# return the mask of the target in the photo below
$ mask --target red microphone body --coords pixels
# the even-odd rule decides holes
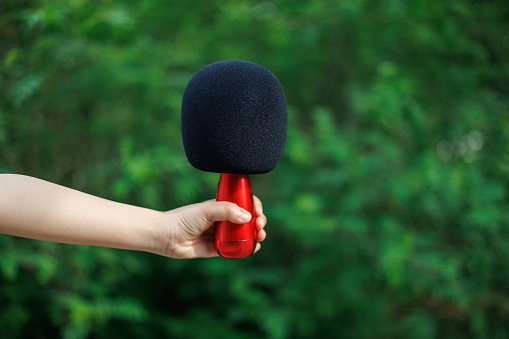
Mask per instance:
[[[222,173],[218,185],[218,192],[216,196],[216,201],[225,201],[232,202],[251,213],[252,217],[248,223],[240,224],[235,224],[229,221],[217,221],[215,227],[215,245],[218,252],[222,257],[229,258],[243,258],[249,256],[254,252],[256,245],[257,233],[255,224],[256,220],[252,190],[249,175],[244,175],[226,174]]]

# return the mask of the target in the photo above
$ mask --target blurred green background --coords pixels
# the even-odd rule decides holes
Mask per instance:
[[[509,3],[505,1],[441,1],[309,0],[239,1],[1,0],[0,11],[0,172],[27,174],[113,200],[163,211],[214,197],[218,175],[193,169],[184,155],[180,127],[180,103],[185,86],[195,72],[209,63],[229,59],[249,60],[265,66],[277,76],[285,89],[289,110],[288,136],[284,156],[274,172],[253,177],[254,190],[264,203],[268,236],[259,254],[244,260],[207,259],[174,260],[147,253],[50,243],[0,235],[0,338],[423,338],[509,338]]]

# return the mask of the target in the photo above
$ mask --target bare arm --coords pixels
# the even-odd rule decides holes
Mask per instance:
[[[147,251],[153,251],[157,221],[159,214],[155,211],[110,201],[45,181],[27,176],[8,174],[1,174],[0,179],[0,233],[36,239],[75,244],[92,245]]]
[[[217,220],[228,220],[239,223],[244,222],[252,217],[248,214],[243,220],[242,209],[235,204],[224,202],[207,202],[193,205],[167,212],[162,212],[111,201],[28,176],[9,174],[0,174],[0,233],[35,239],[74,244],[101,246],[151,252],[163,255],[182,258],[203,257],[215,256],[209,227]],[[262,231],[266,221],[261,208],[261,203],[257,198],[257,228]],[[266,232],[261,231],[258,240],[262,242]],[[194,232],[188,232],[190,226]]]

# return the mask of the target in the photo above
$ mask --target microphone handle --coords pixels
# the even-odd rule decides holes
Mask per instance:
[[[221,173],[218,185],[218,192],[216,196],[216,201],[227,201],[232,202],[251,213],[252,218],[248,223],[242,224],[236,224],[229,221],[217,221],[215,227],[215,246],[220,256],[227,258],[242,258],[250,256],[254,252],[256,245],[257,233],[255,225],[256,217],[254,211],[254,206],[253,195],[249,175],[238,175]]]

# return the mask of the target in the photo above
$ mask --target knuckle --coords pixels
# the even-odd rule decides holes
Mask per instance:
[[[229,220],[234,214],[234,208],[232,203],[226,202],[225,205],[225,215]]]

